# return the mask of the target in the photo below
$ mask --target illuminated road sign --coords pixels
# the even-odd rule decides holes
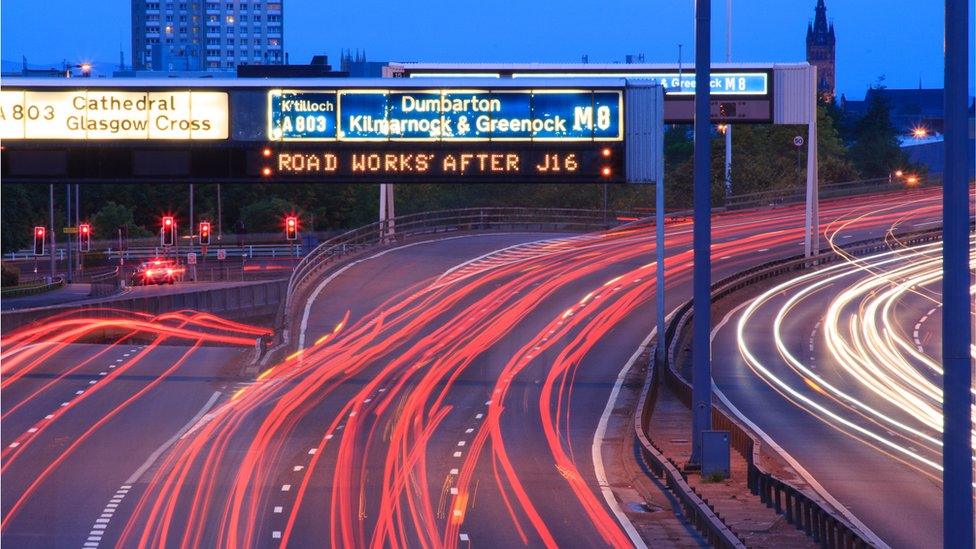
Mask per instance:
[[[523,89],[519,90],[478,90],[439,89],[433,90],[271,90],[268,94],[268,140],[373,141],[621,141],[623,134],[623,104],[621,91]]]
[[[309,79],[307,87],[295,88],[296,80],[183,80],[115,82],[87,82],[82,90],[71,82],[24,79],[5,81],[4,98],[19,113],[45,112],[38,100],[53,107],[59,129],[71,117],[85,117],[82,130],[63,131],[40,123],[16,123],[5,131],[1,178],[11,182],[77,181],[115,183],[205,182],[212,183],[280,182],[304,180],[326,183],[385,182],[553,182],[624,182],[631,137],[645,132],[630,132],[625,80],[522,79],[515,82],[437,79],[432,81]],[[163,132],[140,126],[166,116],[188,122],[187,128]],[[198,99],[212,107],[197,109]],[[33,100],[39,109],[24,109]]]

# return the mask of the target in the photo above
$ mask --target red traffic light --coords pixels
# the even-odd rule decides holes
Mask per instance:
[[[79,240],[80,250],[84,252],[91,251],[91,228],[89,224],[79,224]]]
[[[211,222],[199,222],[199,237],[201,245],[210,245],[211,229]]]
[[[34,249],[33,251],[35,256],[44,255],[45,251],[45,234],[46,232],[44,226],[36,226],[34,229]]]
[[[298,221],[297,217],[293,216],[287,216],[286,219],[286,240],[297,240]]]
[[[161,232],[161,245],[166,246],[172,246],[176,245],[176,226],[174,217],[170,216],[165,216],[163,219],[163,226]]]

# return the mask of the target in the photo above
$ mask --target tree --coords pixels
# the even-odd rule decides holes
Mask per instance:
[[[301,210],[293,203],[280,197],[274,196],[250,204],[242,208],[240,212],[240,218],[244,223],[247,232],[251,233],[262,232],[270,233],[284,231],[284,217],[288,215],[301,215]]]
[[[92,231],[96,239],[112,240],[118,237],[118,232],[119,227],[125,227],[129,238],[152,236],[151,232],[135,224],[133,211],[132,207],[109,201],[102,206],[91,218]]]
[[[862,177],[867,178],[885,177],[894,170],[904,165],[905,157],[899,146],[897,132],[890,119],[890,108],[884,94],[885,87],[880,82],[867,91],[868,108],[863,117],[857,121],[854,131],[854,142],[850,149],[850,157]]]
[[[838,118],[837,114],[838,108],[833,103],[818,105],[817,118],[818,152],[820,183],[827,183],[852,181],[858,178],[857,167],[847,158],[847,153],[837,127]]]

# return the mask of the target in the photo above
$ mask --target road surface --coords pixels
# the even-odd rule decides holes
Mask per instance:
[[[941,545],[941,313],[941,242],[907,248],[892,239],[890,251],[822,268],[766,287],[751,300],[733,309],[713,337],[713,354],[726,358],[715,362],[714,381],[729,401],[771,437],[864,523],[893,548]],[[842,229],[833,240],[845,237]]]
[[[58,540],[91,547],[120,544],[265,546],[468,545],[626,545],[637,541],[633,524],[643,519],[618,492],[604,499],[593,443],[619,372],[653,326],[654,248],[653,230],[645,227],[584,235],[500,234],[457,236],[403,246],[364,258],[319,284],[299,327],[305,348],[228,396],[230,380],[204,417],[153,462],[138,479],[128,483],[134,469],[207,405],[217,364],[201,364],[203,381],[193,398],[141,396],[138,401],[173,414],[152,427],[152,443],[131,443],[144,436],[146,421],[110,432],[99,424],[100,450],[126,454],[126,466],[104,466],[93,483],[111,516],[78,507],[71,519],[43,514],[58,496],[97,491],[54,478],[78,479],[98,458],[82,444],[32,491],[24,493],[40,467],[51,467],[51,455],[38,457],[32,469],[16,460],[3,475],[3,541],[14,546]],[[714,220],[715,275],[717,279],[762,262],[802,252],[802,209],[790,208],[721,215]],[[825,203],[821,210],[824,223],[863,214],[844,228],[855,240],[880,236],[895,223],[929,223],[938,218],[939,194],[910,192]],[[690,297],[691,224],[683,221],[667,227],[668,309]],[[97,422],[100,412],[71,408],[58,420],[69,440]],[[123,399],[133,391],[113,379],[109,393]],[[6,449],[19,431],[5,420],[3,444]],[[19,428],[38,418],[39,408]],[[54,444],[47,431],[37,438]]]

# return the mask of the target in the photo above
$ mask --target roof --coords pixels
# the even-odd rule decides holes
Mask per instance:
[[[294,88],[301,89],[317,88],[330,89],[391,89],[404,88],[413,89],[427,87],[436,88],[485,89],[514,88],[623,88],[626,84],[625,78],[588,78],[582,76],[571,80],[563,78],[520,78],[515,80],[494,78],[455,78],[447,77],[402,79],[398,78],[258,78],[226,79],[190,78],[128,78],[98,79],[4,78],[0,84],[3,89],[43,88],[57,89],[242,89]]]
[[[846,101],[845,110],[856,113],[866,111],[867,105],[872,97],[880,94],[888,103],[892,115],[942,117],[944,110],[944,89],[894,89],[886,88],[878,89],[872,88],[867,91],[863,101]]]

